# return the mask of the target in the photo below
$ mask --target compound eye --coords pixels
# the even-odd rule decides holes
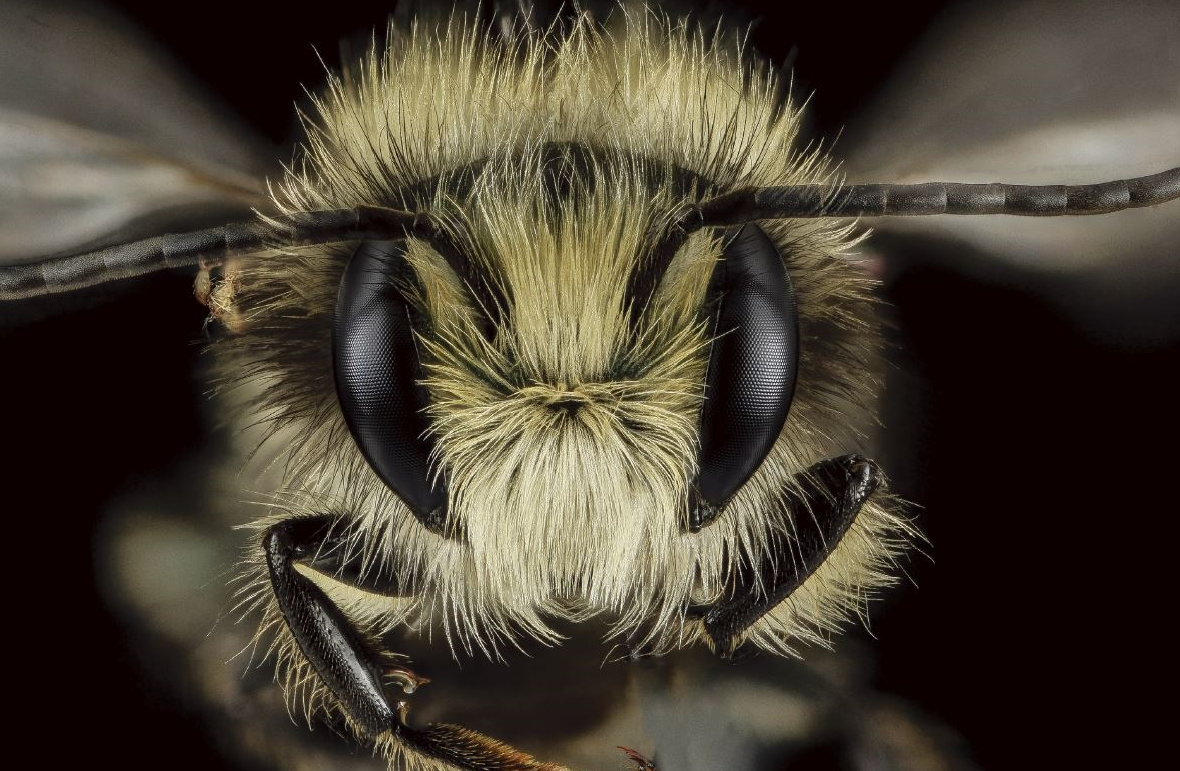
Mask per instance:
[[[441,478],[432,483],[429,460],[433,444],[426,433],[429,423],[424,411],[429,397],[419,382],[421,367],[414,336],[412,310],[400,287],[415,276],[405,259],[405,241],[387,242],[363,241],[349,261],[339,287],[333,326],[333,354],[336,391],[347,425],[365,458],[378,475],[410,508],[422,523],[437,531],[444,521],[447,496]]]
[[[728,243],[711,279],[710,297],[715,297],[716,336],[710,358],[701,421],[699,467],[696,504],[690,508],[689,525],[694,531],[711,521],[763,462],[782,431],[794,395],[799,357],[798,316],[793,288],[780,252],[759,226],[747,223]]]

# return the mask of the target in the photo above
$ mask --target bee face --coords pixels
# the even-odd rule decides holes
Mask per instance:
[[[180,315],[184,303],[170,299],[184,295],[183,282],[162,282],[156,300],[145,300],[145,306],[137,304],[130,318],[118,316],[115,319],[103,314],[101,320],[93,321],[91,316],[82,316],[85,320],[69,334],[48,346],[51,351],[72,350],[77,344],[77,339],[94,340],[95,330],[120,330],[121,339],[141,339],[140,332],[144,333],[144,352],[138,357],[124,355],[119,347],[109,343],[109,337],[103,347],[105,353],[90,361],[90,365],[76,371],[69,371],[56,377],[61,384],[87,376],[78,372],[110,371],[118,363],[118,372],[127,374],[128,383],[133,381],[142,388],[106,389],[95,380],[84,394],[68,392],[55,400],[58,405],[68,400],[89,417],[83,422],[80,418],[71,420],[61,431],[52,432],[53,416],[61,413],[58,406],[53,408],[37,419],[30,419],[27,425],[22,423],[24,416],[14,415],[11,419],[17,421],[9,424],[10,431],[27,436],[44,436],[47,431],[59,437],[78,432],[74,440],[76,446],[90,448],[85,469],[76,468],[72,475],[71,489],[56,483],[55,478],[44,483],[39,489],[53,489],[54,499],[64,510],[77,508],[76,497],[81,491],[94,491],[97,496],[125,475],[127,467],[146,464],[155,468],[162,462],[158,459],[161,448],[197,443],[200,431],[196,420],[186,412],[178,414],[178,405],[187,402],[188,379],[178,374],[164,386],[158,383],[162,373],[161,359],[176,362],[171,369],[174,374],[187,370],[193,363],[180,352],[193,351],[189,343],[194,331],[200,324],[194,312],[171,328],[155,321]],[[305,482],[317,491],[292,507],[296,509],[314,504],[318,511],[325,504],[354,515],[358,527],[379,534],[376,540],[398,540],[421,532],[421,524],[406,514],[394,530],[380,531],[381,524],[389,520],[365,513],[400,510],[400,498],[381,483],[360,451],[342,418],[337,417],[328,429],[329,422],[317,423],[314,418],[310,422],[288,424],[291,433],[286,435],[292,441],[292,458],[298,463],[305,451],[309,460],[305,468],[313,470],[305,479],[298,479],[300,488]],[[529,362],[531,380],[519,378],[513,388],[494,389],[506,411],[509,404],[521,409],[501,414],[498,437],[502,440],[500,448],[511,444],[508,428],[514,422],[543,415],[554,422],[545,426],[546,436],[562,437],[566,447],[573,447],[575,439],[569,438],[584,420],[600,419],[610,399],[624,399],[613,392],[608,398],[599,391],[590,391],[606,383],[616,383],[620,378],[608,370],[606,378],[600,374],[603,361],[613,360],[605,347],[596,353],[593,366],[583,366],[579,361],[548,361],[544,357],[533,357]],[[976,660],[991,663],[980,668],[974,681],[985,694],[992,683],[1018,682],[1017,673],[1027,673],[1030,680],[1033,676],[1023,655],[1009,652],[1007,632],[988,632],[987,630],[1011,630],[1007,613],[988,616],[992,593],[977,585],[985,580],[982,577],[994,567],[994,558],[985,559],[979,556],[969,563],[979,568],[972,573],[979,577],[978,582],[970,582],[966,596],[940,590],[940,576],[945,577],[944,573],[935,572],[919,579],[926,598],[936,597],[944,603],[943,609],[955,619],[962,615],[960,627],[971,630],[958,639],[962,641],[987,640],[987,648],[977,650]],[[300,332],[307,336],[286,344],[279,334],[265,341],[266,345],[282,349],[287,369],[291,374],[284,382],[285,392],[295,397],[283,402],[283,411],[294,416],[302,407],[314,404],[324,406],[329,413],[338,408],[332,399],[320,401],[322,394],[328,393],[333,364],[331,359],[331,318],[322,317],[313,330],[311,326],[302,327],[297,319],[283,317],[280,313],[264,317],[267,325],[288,326],[291,333]],[[426,322],[437,323],[439,319],[449,319],[456,323],[478,326],[482,340],[488,340],[488,319],[481,311],[462,281],[455,282],[444,257],[428,245],[412,244],[409,260],[417,282],[434,282],[437,286],[422,289],[419,306],[421,315]],[[687,282],[697,288],[682,293],[674,292],[662,296],[663,300],[652,304],[660,308],[672,297],[685,297],[685,306],[692,306],[694,314],[702,305],[708,305],[708,276],[711,274],[704,266],[715,263],[723,247],[722,238],[701,238],[680,248],[665,277],[669,278],[684,270]],[[907,688],[919,693],[923,686],[913,685],[914,679],[921,681],[920,672],[945,670],[926,666],[927,661],[914,651],[931,652],[931,646],[940,645],[948,631],[941,624],[934,630],[908,636],[899,629],[898,615],[885,616],[884,626],[877,627],[882,640],[877,649],[888,650],[892,646],[912,649],[907,660],[913,664],[906,678],[900,678],[896,663],[892,670],[886,665],[885,670],[893,672],[892,680],[907,679]],[[694,479],[693,465],[699,460],[691,451],[679,453],[669,448],[680,446],[680,438],[648,444],[648,458],[667,458],[667,479],[661,479],[657,485],[641,479],[641,494],[648,495],[654,508],[659,506],[654,502],[656,495],[678,498],[686,493]],[[456,480],[464,472],[475,473],[480,458],[458,459],[462,446],[469,441],[483,439],[478,428],[477,415],[462,415],[453,422],[455,434],[450,444],[441,429],[435,432],[437,467],[453,489],[458,487]],[[340,274],[351,257],[351,250],[339,249],[333,256],[331,271],[323,271],[319,258],[307,257],[304,267],[308,269],[308,276],[292,277],[289,283],[309,301],[304,308],[317,303],[334,302],[334,298],[320,300],[318,293],[326,287],[330,293],[339,287]],[[975,441],[982,441],[985,448],[992,432],[1003,432],[1006,417],[988,407],[988,399],[995,394],[981,393],[979,388],[972,392],[978,398],[973,400],[973,416],[990,416],[996,424],[982,418],[957,431],[960,436],[970,435]],[[126,417],[110,421],[112,410],[122,416],[146,413],[178,418],[178,422],[153,421],[153,429],[136,444],[138,449],[123,447],[121,451],[115,451],[119,442],[115,439],[126,435],[131,424]],[[854,90],[841,81],[843,73],[837,69],[826,75],[813,73],[808,81],[821,87],[814,105],[820,114],[828,110],[830,115],[832,98]],[[1041,414],[1013,409],[1011,414],[1029,416],[1025,421],[1013,421],[1006,434],[1028,439],[1030,444],[1059,445],[1059,436],[1041,435]],[[505,366],[487,367],[486,362],[464,363],[466,368],[459,370],[470,382],[472,390],[485,387],[489,377],[510,378],[518,371],[516,359],[505,359]],[[699,416],[703,393],[695,393],[695,402],[690,405],[686,399],[682,409],[667,411],[658,418],[663,426],[676,425],[677,429],[695,435],[701,425]],[[1037,620],[1044,618],[1044,599],[1038,596],[1035,609],[1027,609],[1022,617],[1019,612],[1024,597],[1037,596],[1034,587],[1016,581],[1014,577],[1005,584],[1014,600],[1017,615],[1029,629],[1037,629]],[[13,480],[36,477],[44,464],[32,457],[58,457],[60,442],[32,443],[32,447],[40,447],[40,451],[17,458],[17,466],[12,470]],[[1057,534],[1044,536],[1044,549],[1036,549],[1036,527],[1028,524],[1021,524],[1021,540],[1017,545],[1028,558],[1022,561],[1032,565],[1034,555],[1061,554]],[[460,362],[464,350],[460,344],[441,345],[435,356],[423,355],[422,365],[436,380],[451,382],[439,368]],[[250,481],[244,482],[249,492],[244,493],[237,486],[221,491],[221,497],[234,509],[233,516],[226,516],[217,521],[218,526],[223,526],[228,534],[232,525],[243,521],[238,503],[242,498],[257,499],[256,492]],[[1021,493],[1014,493],[1010,486],[1002,489],[1007,491],[990,493],[986,497],[1002,501],[997,508],[1012,512],[1022,523],[1043,522],[1045,517],[1020,516],[1021,507],[1029,505]],[[244,360],[237,357],[239,345],[249,345],[247,338],[262,342],[264,333],[255,327],[242,340],[222,340],[217,346],[222,350],[218,356],[224,362]],[[414,574],[406,578],[417,580],[421,572],[428,570],[423,550],[412,549],[398,555],[406,558],[408,567],[398,567]],[[440,382],[430,392],[430,425],[443,425],[448,416],[438,406],[444,399],[434,396],[448,386]],[[914,425],[922,425],[922,421],[909,412],[894,415],[888,420],[891,429],[904,435]],[[954,566],[963,555],[956,555],[950,538],[939,539],[939,566]],[[986,727],[992,716],[977,716],[979,721],[973,730],[965,721],[963,730],[972,742],[983,742],[981,738],[992,733]],[[454,228],[456,234],[468,234],[479,227],[481,220],[471,212],[455,207],[454,217],[474,218],[475,222],[464,222]],[[957,507],[964,497],[977,497],[978,488],[972,486],[966,493],[961,488],[951,497],[942,499],[942,509],[959,511]],[[510,252],[499,252],[486,247],[483,251],[473,248],[469,250],[473,259],[493,264],[507,259],[501,256]],[[206,682],[214,683],[214,673],[223,669],[224,662],[242,645],[215,658],[202,677],[207,677]],[[861,417],[838,416],[835,423],[823,423],[822,428],[844,430],[846,427],[866,424]],[[282,116],[274,133],[282,134],[291,98],[285,93],[276,98]],[[491,337],[520,333],[509,325],[509,319],[501,319],[490,326],[494,334]],[[119,588],[113,590],[113,596],[125,599],[135,596],[124,576],[114,581]],[[401,622],[411,618],[391,606],[380,607],[381,618]],[[1040,339],[1033,329],[1010,329],[1010,338],[1035,341]],[[106,687],[99,687],[103,681],[94,687],[109,693],[123,692],[125,682],[114,678],[106,681]],[[812,364],[824,365],[821,349],[805,344],[800,356],[814,356]],[[684,501],[676,500],[675,504],[668,504],[666,515],[668,521],[684,515]],[[87,648],[97,659],[118,661],[121,654],[114,651],[105,652],[101,648]],[[764,24],[759,30],[758,45],[762,50],[773,49],[773,43],[768,44],[765,30],[782,28]],[[225,558],[215,571],[193,584],[206,587],[215,582],[216,570],[222,570],[233,558]],[[172,499],[155,507],[155,514],[167,510],[178,515],[183,507]],[[957,477],[957,470],[944,464],[938,466],[943,471],[937,475],[944,486],[949,484],[946,480]],[[1007,462],[1013,458],[1011,447],[996,446],[989,458],[1003,458]],[[585,586],[576,587],[574,590],[554,590],[553,596],[586,597]],[[544,335],[517,335],[536,350],[540,350]],[[30,500],[23,510],[36,511],[45,509],[44,495],[39,493],[36,500]],[[447,539],[430,540],[430,547],[445,551],[458,548]],[[238,288],[246,297],[261,297],[265,292],[259,285]],[[286,83],[300,79],[291,77],[288,72],[281,73],[279,76],[259,79],[271,83]],[[1023,372],[1036,372],[1041,353],[1030,354]],[[799,64],[805,68],[815,61],[813,49],[804,48]],[[818,337],[825,325],[812,321],[806,312],[799,322],[805,326],[811,324]],[[711,598],[711,591],[701,583],[694,583],[694,597]],[[319,81],[319,65],[312,62],[311,71],[302,80],[309,83]],[[568,318],[569,308],[561,304],[561,298],[555,294],[555,306],[561,318]],[[704,372],[694,372],[684,378],[699,387],[704,380]],[[324,441],[323,447],[335,448],[330,454],[328,452],[312,454],[310,445]],[[1019,468],[1003,467],[1003,477],[1021,479]],[[34,401],[29,396],[39,394],[23,390],[23,385],[16,386],[17,393],[27,395],[19,403],[26,404]],[[337,482],[315,487],[319,478],[327,479],[331,474],[341,475]],[[243,76],[236,66],[233,78],[236,87],[239,80],[253,82],[253,76]],[[37,360],[36,354],[22,349],[22,352],[15,354],[20,360]],[[259,679],[261,690],[270,685],[270,671],[265,671]],[[704,539],[715,537],[713,527],[725,527],[723,522],[701,531]],[[472,561],[470,544],[463,544],[466,555],[452,564],[463,564],[462,560]],[[273,704],[279,715],[279,729],[286,727],[286,719],[279,704]],[[975,545],[990,540],[973,531],[969,540]],[[192,639],[203,639],[209,622],[193,632]],[[336,31],[328,33],[328,38],[322,41],[330,49],[338,35]],[[486,550],[481,563],[490,567],[494,560],[490,550]],[[144,560],[135,563],[135,554],[143,552],[121,551],[128,557],[128,564],[141,564]],[[555,476],[537,482],[546,485],[546,493],[551,492]],[[167,733],[172,738],[175,725],[155,732],[156,738]],[[100,739],[123,729],[122,724],[109,727]],[[1073,385],[1064,384],[1054,393],[1073,393]],[[177,667],[166,674],[176,682],[182,677]],[[993,517],[994,511],[981,511],[973,521],[983,521],[984,516]],[[576,330],[564,330],[562,339],[577,338]],[[776,449],[766,461],[775,464],[782,448]],[[49,627],[61,621],[54,612],[54,618],[46,619],[44,626]],[[300,55],[305,51],[304,41],[309,35],[294,36],[299,39]],[[724,703],[722,699],[713,694],[708,701],[711,706]],[[605,302],[597,307],[603,312],[597,316],[590,314],[596,320],[610,309]],[[617,599],[600,600],[598,607],[610,607]],[[603,552],[610,552],[613,547],[621,550],[618,553],[625,556],[626,550],[608,543]],[[939,454],[933,443],[926,451],[928,458]],[[846,46],[831,46],[831,49],[842,51],[841,57],[848,58]],[[706,342],[712,339],[707,329],[696,338]],[[151,552],[165,559],[170,554],[165,548]],[[975,473],[962,475],[974,484],[980,479]],[[436,713],[440,720],[452,715],[445,708]],[[140,746],[151,746],[152,737],[142,736]],[[319,357],[319,362],[314,367],[304,365],[313,356]],[[268,494],[291,482],[263,488]],[[611,480],[622,479],[623,472],[611,470]],[[803,272],[792,266],[792,277],[798,281]],[[616,485],[617,491],[632,493],[632,490],[621,483]],[[231,670],[231,678],[236,679],[238,668],[234,663],[227,668]],[[800,40],[815,40],[802,30],[797,36]],[[85,564],[87,553],[77,554],[77,564]],[[944,678],[940,686],[945,690],[955,678]],[[790,249],[783,249],[784,259],[795,260]],[[585,341],[579,349],[576,345],[569,349],[580,351],[579,356],[585,356]],[[314,436],[314,440],[301,435],[297,428],[310,429],[308,436]],[[1070,504],[1084,514],[1087,503]],[[363,20],[365,25],[384,16],[384,9],[372,19]],[[791,421],[798,417],[799,404],[792,407]],[[87,570],[80,582],[89,586],[90,572]],[[312,751],[296,753],[306,760],[313,757]],[[938,402],[945,410],[945,396],[939,391]],[[927,695],[939,689],[931,684],[925,686]],[[802,378],[814,370],[808,365],[803,367]],[[1085,372],[1086,383],[1089,382],[1089,368],[1079,368],[1079,373]],[[611,468],[606,459],[598,458],[603,469]],[[78,625],[100,629],[74,617]],[[696,366],[708,361],[705,355],[699,355]],[[1097,481],[1100,478],[1098,467],[1092,469],[1095,473],[1090,477]],[[1038,663],[1036,675],[1044,674],[1044,665]],[[144,328],[143,319],[153,319],[150,328]],[[514,545],[507,536],[501,542],[512,548]],[[568,485],[573,495],[577,495],[578,485]],[[945,696],[942,701],[934,701],[933,704],[945,704],[952,697]],[[798,468],[798,465],[779,463],[782,468]],[[679,487],[680,493],[668,495],[667,490]],[[513,624],[519,629],[522,620],[512,617]],[[262,270],[251,266],[243,266],[243,271]],[[1160,447],[1156,457],[1166,454],[1166,448]],[[466,506],[455,506],[461,517]],[[153,362],[145,372],[141,362]],[[102,439],[97,445],[89,445],[90,439]],[[674,537],[688,538],[680,529]],[[61,654],[63,660],[74,654],[72,651]],[[530,443],[518,442],[517,447],[533,446]],[[45,565],[38,563],[35,570],[44,571]],[[941,610],[927,615],[943,617]],[[219,632],[224,632],[228,624],[220,624]],[[971,318],[955,317],[966,324]],[[78,356],[77,363],[80,365],[85,361],[83,356]],[[1018,401],[1003,402],[1011,408]],[[775,236],[780,243],[791,239]],[[169,329],[175,334],[171,338],[165,336]],[[946,517],[939,520],[944,524],[953,518]],[[561,580],[553,579],[553,586],[559,586]],[[573,503],[566,512],[578,509]],[[635,584],[637,579],[628,579],[627,584]],[[54,568],[55,572],[64,572],[61,566]],[[149,604],[148,607],[159,608],[159,603]],[[107,635],[109,639],[119,639],[115,634]],[[619,441],[624,442],[624,434],[618,434]],[[236,471],[236,462],[227,464]],[[485,512],[494,507],[490,504],[484,507]],[[849,446],[849,443],[838,443],[841,448]],[[613,351],[626,350],[628,347],[614,348]],[[1094,435],[1101,435],[1101,428],[1095,430]],[[571,400],[581,405],[574,409]],[[512,517],[518,516],[518,510],[511,512]],[[562,514],[563,521],[568,520],[568,514]],[[1051,578],[1043,576],[1047,586]],[[550,619],[541,619],[548,627]],[[160,396],[166,394],[167,398],[159,402]],[[244,304],[236,303],[235,308],[242,308]],[[765,508],[763,499],[757,505]],[[666,287],[662,285],[656,291],[663,291]],[[683,328],[688,329],[693,326],[686,323]],[[204,490],[212,490],[206,482]],[[538,598],[530,597],[530,605]],[[36,617],[36,608],[29,616]],[[861,704],[868,703],[868,694]],[[800,286],[801,299],[805,290]],[[46,366],[46,372],[56,371]],[[994,490],[989,481],[987,489]],[[859,281],[859,273],[852,276]],[[667,767],[675,767],[671,760]],[[455,449],[444,450],[444,445]],[[30,693],[41,693],[31,688]],[[1109,441],[1110,446],[1120,442]],[[105,468],[105,474],[96,470]],[[288,479],[297,479],[294,473]],[[568,493],[559,494],[568,499]],[[961,517],[965,523],[970,517]],[[1132,367],[1133,372],[1139,372],[1138,368]],[[171,752],[175,746],[170,746],[167,751]],[[636,251],[643,254],[644,247]],[[71,688],[72,685],[63,685],[63,688]],[[49,394],[51,389],[41,389]],[[985,741],[999,742],[993,738]],[[677,475],[671,469],[678,469]],[[502,518],[508,520],[508,513]],[[474,489],[474,481],[469,484]],[[888,243],[883,239],[879,243]]]
[[[846,453],[872,406],[877,334],[870,284],[841,256],[855,238],[847,226],[802,220],[754,229],[764,265],[739,270],[731,251],[746,248],[736,231],[681,232],[676,220],[688,200],[704,200],[736,186],[798,183],[826,175],[822,156],[792,151],[800,119],[794,106],[768,99],[781,88],[767,67],[749,64],[735,38],[708,38],[655,17],[623,12],[609,35],[592,22],[505,43],[456,16],[443,27],[399,29],[350,76],[332,81],[310,126],[306,163],[286,175],[274,205],[281,211],[363,204],[427,211],[442,233],[383,245],[279,250],[243,257],[233,268],[246,330],[226,347],[225,377],[265,380],[258,413],[297,436],[280,499],[300,517],[339,511],[352,547],[379,570],[411,576],[417,597],[399,599],[389,617],[494,649],[498,637],[556,639],[549,619],[608,618],[612,636],[661,652],[709,638],[700,622],[684,620],[685,609],[718,601],[738,574],[773,558],[779,538],[789,538],[805,562],[793,500],[814,463]],[[780,652],[830,626],[884,582],[904,528],[884,493],[856,505],[861,515],[829,559],[802,572],[798,597],[757,618],[750,639]],[[690,511],[696,497],[710,499],[717,522],[703,530]],[[764,383],[760,362],[780,347],[784,377]],[[743,274],[781,274],[773,290],[736,283]],[[765,306],[774,323],[733,315]]]

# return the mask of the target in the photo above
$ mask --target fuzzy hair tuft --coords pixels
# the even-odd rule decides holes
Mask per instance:
[[[801,361],[796,393],[787,423],[769,456],[716,522],[696,535],[686,531],[686,501],[695,470],[702,389],[711,341],[701,311],[723,235],[697,231],[680,246],[638,327],[631,325],[625,278],[652,255],[653,235],[665,232],[681,206],[743,187],[832,182],[826,156],[797,146],[800,112],[771,66],[746,53],[739,38],[677,24],[653,12],[618,12],[602,26],[587,19],[544,31],[494,36],[458,14],[437,27],[390,28],[387,40],[354,68],[330,80],[308,120],[304,154],[273,190],[281,212],[373,205],[428,211],[508,300],[494,336],[483,334],[477,304],[437,251],[412,241],[407,254],[419,282],[415,303],[430,327],[419,334],[435,444],[435,471],[446,478],[460,539],[429,533],[369,467],[348,432],[334,390],[330,335],[338,284],[354,245],[283,248],[242,259],[236,267],[236,309],[247,331],[221,344],[222,384],[260,384],[255,412],[284,446],[286,485],[278,498],[282,514],[260,518],[259,533],[281,517],[341,512],[349,524],[349,546],[371,569],[417,588],[411,596],[388,598],[347,591],[329,577],[308,572],[370,634],[441,628],[455,652],[490,654],[524,635],[556,643],[552,619],[606,618],[616,636],[654,653],[709,640],[700,622],[685,616],[686,607],[716,599],[742,559],[759,561],[794,527],[788,494],[798,475],[818,460],[857,450],[874,415],[880,342],[871,282],[843,257],[857,238],[851,228],[816,219],[762,223],[788,263],[800,314]],[[745,640],[765,650],[794,656],[799,643],[820,643],[893,577],[896,559],[911,534],[897,502],[882,489],[866,504],[846,537],[802,587],[748,630]],[[271,599],[259,592],[287,688],[308,710],[325,700]],[[259,548],[250,553],[248,586],[267,582]],[[560,397],[582,401],[575,416],[545,408]]]

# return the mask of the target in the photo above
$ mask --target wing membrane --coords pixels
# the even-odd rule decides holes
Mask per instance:
[[[1047,2],[1011,4],[998,10],[964,6],[937,24],[864,118],[849,125],[846,149],[849,181],[932,181],[1082,184],[1154,173],[1180,164],[1180,5],[1154,2],[1125,2],[1115,12],[1107,4],[1085,0],[1064,6]],[[1159,244],[1174,243],[1180,234],[1180,218],[1165,206],[1107,217],[1031,221],[937,218],[926,221],[876,221],[873,227],[918,237],[929,236],[960,240],[993,259],[1042,271],[1088,275],[1103,281],[1112,269],[1155,282]]]
[[[230,216],[240,217],[264,201],[261,180],[275,151],[228,117],[179,73],[165,54],[115,18],[89,6],[34,3],[27,0],[9,0],[0,6],[0,264],[13,264],[155,234],[165,229],[200,227]]]

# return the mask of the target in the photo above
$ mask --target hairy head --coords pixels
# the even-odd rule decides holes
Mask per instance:
[[[676,25],[652,14],[619,13],[605,28],[583,19],[567,28],[495,38],[457,16],[439,28],[393,29],[386,46],[330,85],[310,123],[305,155],[276,188],[276,204],[283,212],[373,204],[428,212],[441,228],[440,241],[405,240],[404,269],[379,280],[394,284],[411,318],[433,481],[445,486],[449,533],[430,533],[373,470],[347,430],[333,383],[331,332],[341,278],[356,245],[282,249],[244,259],[235,271],[247,333],[226,343],[228,376],[267,382],[257,407],[291,438],[284,507],[297,513],[343,512],[352,522],[355,547],[374,565],[405,576],[420,591],[384,611],[382,625],[439,622],[466,647],[525,633],[552,640],[547,619],[604,615],[620,633],[662,650],[704,638],[684,608],[716,598],[741,562],[763,559],[778,535],[793,532],[789,492],[811,463],[856,448],[874,407],[877,327],[870,283],[843,255],[856,240],[850,228],[820,220],[784,220],[764,226],[791,278],[799,311],[799,375],[789,416],[759,467],[726,504],[724,517],[700,533],[687,532],[687,511],[697,473],[707,373],[719,333],[711,323],[717,299],[710,282],[731,234],[721,229],[679,233],[676,218],[685,206],[743,187],[830,181],[824,156],[795,147],[800,115],[769,66],[746,54],[737,38]],[[797,594],[749,630],[750,640],[782,652],[797,638],[814,639],[861,605],[900,546],[893,535],[903,527],[884,492],[870,500],[852,530]]]

